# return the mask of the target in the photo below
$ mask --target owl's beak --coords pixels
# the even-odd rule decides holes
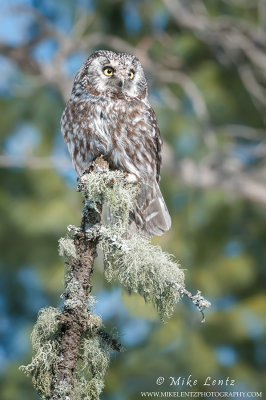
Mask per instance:
[[[118,83],[118,86],[122,88],[124,87],[124,79],[121,78]]]

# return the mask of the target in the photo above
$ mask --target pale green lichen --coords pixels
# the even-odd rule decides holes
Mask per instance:
[[[129,219],[129,214],[134,208],[137,194],[139,193],[139,185],[126,182],[125,173],[117,170],[115,171],[98,171],[83,175],[81,179],[85,189],[83,193],[86,199],[87,204],[94,207],[98,212],[100,208],[99,205],[107,204],[113,217],[121,222],[123,226],[127,226]]]
[[[82,287],[81,283],[73,278],[71,273],[67,273],[65,277],[65,296],[71,296],[71,298],[73,298],[79,295],[82,290],[83,290]]]
[[[107,369],[109,365],[110,353],[112,350],[108,344],[102,340],[103,339],[96,334],[83,339],[81,347],[82,353],[82,360],[79,361],[77,368],[74,388],[73,399],[78,400],[97,400],[104,387],[104,382],[103,380]]]
[[[89,294],[87,299],[87,303],[88,307],[93,308],[95,305],[97,301],[95,297],[90,294]]]
[[[158,246],[153,246],[148,238],[137,232],[133,237],[125,240],[125,233],[127,232],[130,212],[134,209],[137,194],[139,193],[139,185],[127,183],[123,172],[119,171],[107,171],[93,172],[82,177],[83,188],[85,186],[84,194],[88,205],[92,205],[96,210],[100,210],[99,204],[108,203],[111,211],[117,218],[113,218],[112,223],[108,226],[101,228],[99,232],[100,245],[104,253],[105,275],[109,281],[115,278],[126,287],[129,292],[133,291],[139,293],[147,301],[151,301],[156,307],[162,319],[169,317],[173,312],[176,304],[180,297],[180,294],[176,287],[169,285],[169,281],[172,281],[179,285],[184,286],[184,272],[179,268],[179,264],[174,261],[172,256],[166,253]]]
[[[87,326],[88,330],[92,333],[98,330],[102,325],[102,320],[100,316],[95,314],[90,314],[88,319]]]
[[[72,385],[69,383],[67,379],[63,379],[65,380],[60,381],[60,383],[56,383],[54,388],[57,394],[57,395],[61,396],[59,398],[59,400],[70,400],[69,393],[71,393],[73,389]],[[50,400],[50,397],[49,398]]]
[[[31,334],[31,338],[34,354],[34,355],[30,364],[26,366],[21,366],[20,368],[27,376],[31,376],[33,383],[42,399],[50,396],[52,382],[58,361],[60,334],[59,324],[57,318],[60,313],[58,309],[50,307],[45,309],[41,309],[36,323]]]
[[[63,257],[65,261],[69,262],[70,263],[77,259],[76,248],[73,239],[69,238],[60,238],[59,241],[59,255]]]
[[[168,318],[173,312],[176,304],[180,297],[178,290],[174,287],[170,286],[168,282],[173,281],[182,286],[184,285],[184,274],[171,255],[162,251],[161,247],[152,245],[149,239],[139,234],[138,234],[127,240],[124,240],[125,244],[124,248],[110,247],[108,242],[103,241],[100,243],[104,253],[105,275],[108,280],[116,279],[127,288],[130,293],[132,291],[140,294],[146,301],[150,301],[157,307],[161,319]]]
[[[72,398],[76,400],[98,400],[104,385],[103,379],[109,364],[111,348],[97,333],[102,324],[101,318],[97,315],[90,313],[88,319],[88,329],[87,334],[81,339],[80,350],[81,357],[78,362],[75,374],[74,388],[70,387],[68,382],[61,381],[59,386],[55,386],[56,391],[60,396],[61,399],[65,399],[67,394],[72,391]],[[59,360],[60,344],[60,328],[57,319],[60,313],[57,309],[50,307],[45,309],[40,310],[38,318],[33,330],[31,337],[33,349],[35,353],[30,364],[26,366],[21,366],[20,369],[28,376],[32,377],[33,383],[41,398],[50,398],[52,385],[54,381],[57,365]]]

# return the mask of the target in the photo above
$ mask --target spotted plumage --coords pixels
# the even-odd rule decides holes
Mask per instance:
[[[71,96],[62,115],[61,124],[62,132],[70,153],[76,171],[80,176],[89,168],[91,164],[98,156],[103,155],[109,164],[110,168],[122,170],[135,175],[141,184],[141,189],[137,201],[136,208],[131,217],[131,229],[136,228],[141,230],[149,236],[160,235],[170,228],[171,220],[158,185],[160,177],[161,153],[162,141],[155,114],[149,103],[147,96],[147,84],[141,64],[137,58],[125,53],[117,53],[102,50],[94,53],[85,61],[76,75]]]

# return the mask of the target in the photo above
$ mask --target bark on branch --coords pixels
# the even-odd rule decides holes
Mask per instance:
[[[58,319],[61,326],[62,338],[61,338],[58,370],[51,398],[53,400],[61,399],[62,388],[67,387],[65,395],[70,397],[73,390],[75,379],[74,379],[77,362],[80,356],[79,350],[82,336],[87,330],[87,316],[84,310],[87,310],[87,304],[88,296],[91,290],[91,276],[93,272],[93,265],[96,254],[97,240],[88,240],[84,232],[80,232],[75,235],[74,242],[77,254],[77,258],[70,267],[71,269],[68,285],[78,283],[79,290],[71,292],[65,295],[65,303],[63,313],[59,315]]]
[[[64,294],[65,300],[63,313],[57,317],[61,327],[62,336],[60,346],[60,350],[58,368],[51,397],[52,400],[57,400],[62,398],[62,390],[66,399],[72,395],[75,382],[76,365],[80,356],[80,346],[82,335],[84,335],[88,328],[88,318],[87,307],[88,297],[92,288],[91,279],[94,261],[97,254],[97,250],[98,238],[92,238],[88,239],[86,235],[86,228],[88,225],[92,226],[100,222],[101,217],[100,212],[87,206],[83,213],[81,228],[74,233],[74,244],[77,257],[73,261],[69,266],[66,285],[68,287],[76,285],[79,290],[67,290]],[[95,168],[101,165],[102,161],[101,159],[95,162]]]

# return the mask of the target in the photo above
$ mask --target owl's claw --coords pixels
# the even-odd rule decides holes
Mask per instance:
[[[137,176],[131,173],[127,174],[127,175],[125,179],[127,183],[137,183],[138,181],[137,177],[135,177]]]

